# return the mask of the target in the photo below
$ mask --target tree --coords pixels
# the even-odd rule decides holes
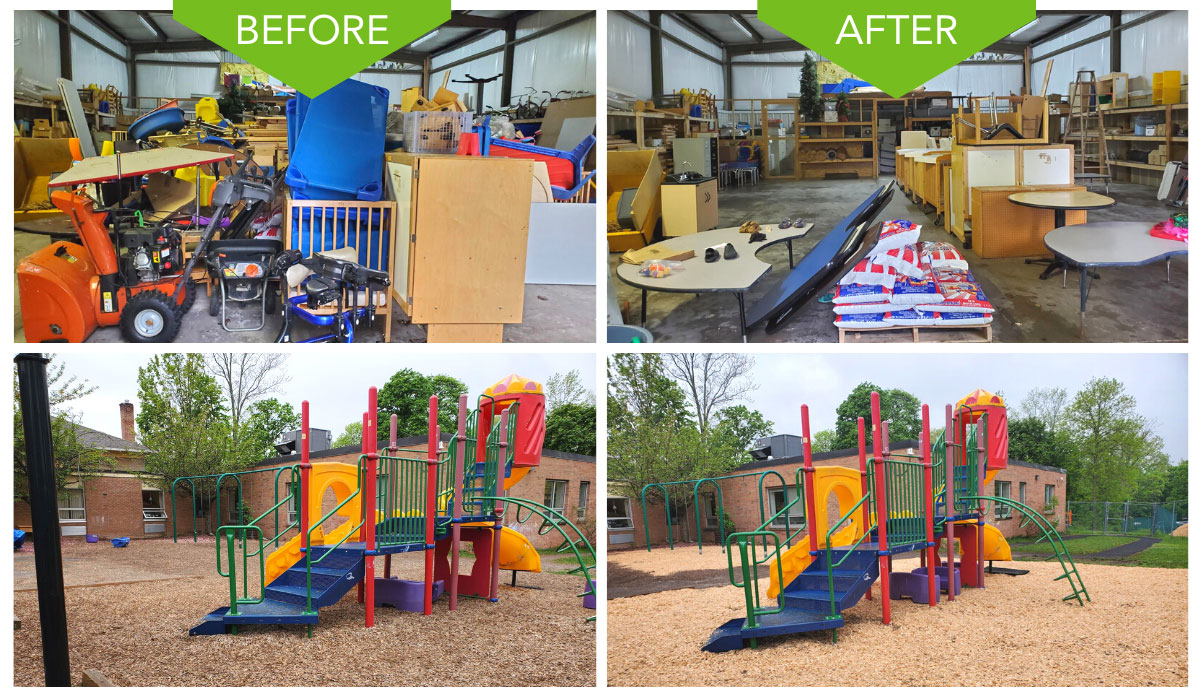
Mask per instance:
[[[872,383],[864,382],[855,387],[847,397],[838,407],[836,413],[834,450],[858,447],[857,418],[862,417],[866,420],[868,442],[871,437],[871,392],[878,392],[880,396],[880,406],[881,420],[890,422],[888,435],[890,440],[919,439],[921,426],[919,399],[911,394],[899,389],[885,390]]]
[[[77,479],[81,482],[95,475],[97,471],[114,463],[104,452],[84,444],[77,427],[78,417],[69,407],[68,403],[92,393],[96,388],[85,381],[66,374],[66,367],[58,357],[51,357],[46,368],[51,417],[51,438],[54,457],[56,491],[61,492],[69,480]],[[29,502],[26,448],[17,372],[15,362],[13,368],[13,396],[14,498]]]
[[[359,420],[346,425],[341,434],[336,437],[332,443],[332,448],[340,448],[353,445],[361,445],[362,437],[362,422]]]
[[[274,447],[283,433],[300,427],[301,417],[291,405],[273,398],[268,398],[254,403],[250,408],[245,422],[239,432],[237,440],[238,454],[238,466],[248,466],[277,455]]]
[[[594,404],[565,403],[559,406],[547,415],[544,448],[570,453],[592,456],[596,455],[596,408]]]
[[[207,355],[205,362],[206,367],[215,377],[221,387],[228,405],[230,420],[235,436],[243,423],[247,410],[259,400],[276,392],[290,380],[284,369],[288,355],[268,353],[215,353]]]
[[[143,445],[151,450],[146,457],[147,477],[165,490],[179,477],[213,475],[224,472],[233,445],[228,414],[225,410],[220,386],[206,370],[201,354],[160,354],[138,370],[138,396],[141,406],[136,421]],[[208,478],[192,482],[197,497],[210,500],[215,493],[216,478]]]
[[[661,353],[641,354],[615,354],[609,357],[607,370],[608,378],[608,430],[610,434],[631,427],[635,418],[643,418],[653,423],[670,424],[689,421],[686,396],[678,384],[666,376]]]
[[[1049,432],[1058,431],[1063,425],[1063,420],[1069,397],[1067,390],[1063,388],[1035,388],[1030,390],[1020,404],[1019,410],[1015,411],[1020,418],[1032,417],[1041,421]]]
[[[428,432],[429,400],[432,394],[438,396],[438,409],[437,420],[439,429],[444,432],[454,432],[457,421],[459,396],[467,392],[466,384],[453,377],[441,374],[427,376],[411,369],[402,369],[391,376],[379,391],[378,400],[379,417],[377,427],[377,439],[380,444],[388,444],[390,415],[397,415],[397,437],[414,436],[425,436]]]
[[[766,419],[758,410],[751,410],[743,405],[735,405],[721,410],[716,414],[717,423],[712,432],[712,439],[728,444],[739,454],[738,461],[743,462],[751,461],[750,450],[757,439],[771,435],[774,428],[773,422]]]
[[[572,404],[595,404],[595,395],[584,387],[579,370],[573,369],[566,373],[555,373],[544,383],[544,391],[546,398],[546,409],[548,414],[563,405]]]
[[[1137,412],[1136,400],[1125,392],[1123,384],[1111,378],[1092,378],[1075,397],[1065,412],[1065,428],[1077,448],[1080,463],[1078,499],[1122,501],[1131,496],[1142,473],[1163,460],[1162,441],[1153,431],[1150,424]]]
[[[813,453],[823,453],[835,450],[834,446],[836,433],[833,429],[825,429],[816,432],[812,435],[811,446]]]
[[[804,121],[812,123],[821,122],[823,118],[823,107],[817,73],[815,60],[811,52],[806,52],[800,76],[800,98],[799,103],[800,113]]]
[[[701,354],[663,354],[663,363],[666,375],[681,383],[690,401],[701,433],[708,434],[712,415],[722,408],[736,403],[758,387],[747,378],[754,367],[754,358],[747,354],[723,353],[705,353]]]

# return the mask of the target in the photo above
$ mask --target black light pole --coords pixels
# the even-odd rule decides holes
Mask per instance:
[[[45,683],[48,687],[66,687],[71,685],[67,631],[54,460],[52,443],[50,407],[46,374],[47,359],[40,354],[22,353],[16,359],[26,452],[26,463],[31,509]]]

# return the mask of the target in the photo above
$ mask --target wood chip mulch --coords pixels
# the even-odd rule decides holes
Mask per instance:
[[[985,589],[967,589],[951,604],[942,599],[934,609],[905,600],[891,602],[892,625],[882,625],[878,584],[872,601],[864,600],[846,612],[846,624],[834,645],[830,631],[761,640],[758,649],[714,654],[700,651],[714,628],[745,613],[743,590],[727,585],[702,589],[681,589],[608,601],[608,683],[613,686],[768,686],[772,685],[951,686],[1186,686],[1188,682],[1187,570],[1078,564],[1093,602],[1083,606],[1059,600],[1070,591],[1065,581],[1053,581],[1062,571],[1057,563],[1022,561],[1011,565],[1032,570],[1024,576],[988,575]],[[712,561],[690,550],[644,552],[609,552],[609,561],[631,569],[660,570],[709,569]],[[917,565],[914,560],[898,560],[896,567],[902,572]]]

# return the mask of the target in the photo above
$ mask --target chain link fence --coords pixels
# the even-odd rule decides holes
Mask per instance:
[[[1085,534],[1090,533],[1120,535],[1169,535],[1182,523],[1187,521],[1187,499],[1167,502],[1068,501],[1068,534]]]

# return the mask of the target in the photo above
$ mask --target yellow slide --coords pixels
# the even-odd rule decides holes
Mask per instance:
[[[813,559],[810,553],[808,535],[794,542],[792,548],[782,551],[779,560],[772,561],[770,571],[770,586],[767,593],[769,598],[776,598],[780,591],[778,587],[778,577],[776,569],[777,564],[782,563],[783,583],[785,587],[811,564]],[[831,541],[833,547],[848,546],[854,543],[861,535],[856,526],[847,526],[833,534]],[[823,548],[825,542],[819,541],[818,547]]]
[[[518,531],[504,526],[501,531],[499,558],[500,569],[533,572],[541,572],[540,555],[528,539]]]
[[[983,533],[983,556],[985,561],[1008,561],[1012,560],[1010,547],[1005,537],[998,529],[991,525],[985,523]]]

